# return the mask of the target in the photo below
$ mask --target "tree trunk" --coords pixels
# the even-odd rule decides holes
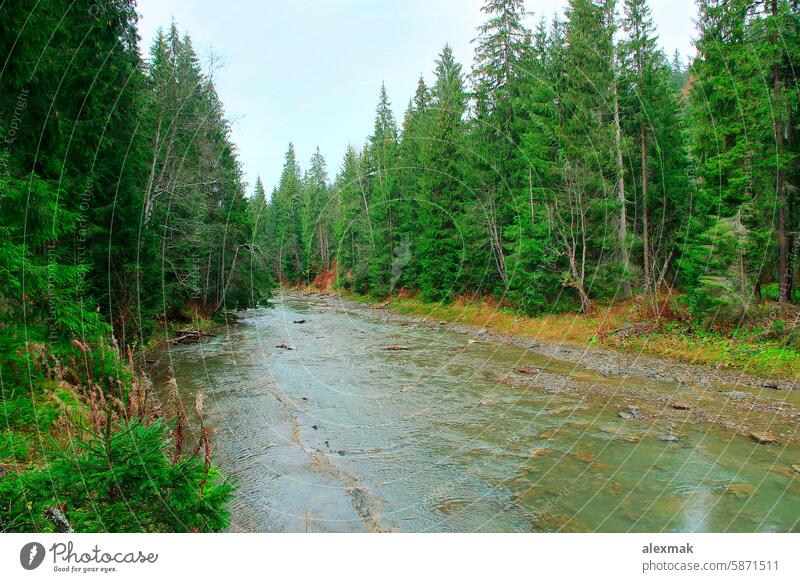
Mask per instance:
[[[630,267],[630,263],[629,252],[627,242],[627,221],[626,204],[624,184],[624,161],[622,149],[622,134],[619,111],[619,100],[617,86],[615,81],[614,90],[614,108],[615,140],[617,171],[617,182],[616,186],[618,199],[620,206],[618,235],[622,262],[625,273],[625,278],[623,281],[623,297],[630,298],[632,294],[631,286],[628,278]]]
[[[775,184],[778,209],[778,223],[777,232],[779,251],[778,265],[779,285],[779,301],[787,303],[790,299],[789,292],[790,288],[789,267],[789,244],[787,230],[787,208],[785,192],[785,177],[782,158],[783,152],[783,127],[781,99],[781,80],[778,60],[773,63],[774,83],[774,99],[777,105],[774,110],[777,112],[774,124],[774,128],[776,143],[777,167]],[[772,0],[772,15],[777,17],[778,9],[777,0]],[[773,33],[772,40],[773,44],[777,42]]]
[[[642,202],[643,208],[642,212],[643,220],[644,283],[644,286],[647,292],[652,291],[652,274],[650,254],[649,227],[647,180],[647,165],[646,136],[644,123],[640,127],[641,156],[642,188]]]

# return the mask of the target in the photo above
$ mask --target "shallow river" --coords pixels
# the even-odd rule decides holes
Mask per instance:
[[[175,346],[161,356],[160,369],[172,364],[188,411],[198,390],[205,394],[206,425],[211,429],[215,459],[237,483],[232,531],[800,531],[800,478],[789,467],[800,462],[800,451],[778,445],[764,446],[717,426],[700,422],[668,426],[669,419],[643,420],[621,418],[619,403],[498,383],[498,377],[523,365],[534,365],[577,382],[602,382],[600,375],[567,362],[556,361],[514,346],[472,340],[462,335],[423,326],[392,324],[366,317],[331,298],[285,294],[276,299],[274,309],[249,310],[241,322],[206,344]],[[408,350],[386,351],[388,345],[403,345]]]

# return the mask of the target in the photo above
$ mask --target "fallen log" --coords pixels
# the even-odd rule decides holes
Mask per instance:
[[[407,346],[399,345],[391,345],[384,348],[384,349],[388,351],[396,351],[407,350],[411,349]]]
[[[211,335],[207,332],[199,329],[185,329],[181,330],[177,330],[176,333],[181,335],[170,339],[165,343],[172,344],[180,344],[197,343],[207,338]]]

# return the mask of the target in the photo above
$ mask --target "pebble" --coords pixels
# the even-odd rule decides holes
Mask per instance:
[[[732,399],[737,400],[741,400],[749,396],[749,393],[733,390],[731,391],[726,391],[721,393],[726,396]]]
[[[640,411],[640,408],[637,406],[630,406],[627,411],[618,413],[618,417],[625,419],[643,419],[644,417]]]
[[[771,433],[767,432],[752,432],[750,435],[751,438],[760,444],[766,444],[775,443],[776,441],[775,437]]]

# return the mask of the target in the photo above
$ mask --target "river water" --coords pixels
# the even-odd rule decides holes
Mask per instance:
[[[794,447],[760,444],[716,425],[657,414],[650,419],[620,418],[624,402],[510,385],[497,379],[523,365],[534,365],[574,383],[602,382],[606,379],[575,364],[553,360],[517,347],[473,339],[424,326],[402,325],[374,319],[332,298],[285,293],[276,298],[274,309],[249,310],[240,322],[205,344],[173,346],[161,356],[160,369],[172,364],[187,411],[198,390],[205,394],[206,423],[211,431],[215,459],[238,486],[232,509],[232,531],[319,532],[399,531],[800,531],[800,476],[791,467],[800,462],[800,452]],[[410,348],[388,352],[390,344]]]

